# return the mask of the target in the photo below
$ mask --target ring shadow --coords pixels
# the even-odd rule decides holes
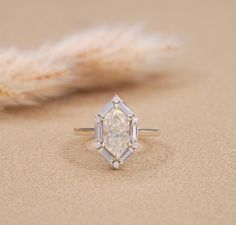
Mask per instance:
[[[135,178],[139,178],[148,177],[145,175],[151,171],[157,171],[161,169],[170,159],[173,155],[173,150],[166,144],[158,141],[153,138],[147,137],[147,138],[136,152],[121,166],[119,170],[113,169],[100,154],[96,151],[94,146],[91,145],[91,140],[85,137],[83,140],[74,139],[64,145],[63,150],[63,157],[67,163],[70,163],[77,170],[83,170],[86,174],[86,170],[90,174],[96,175],[97,174],[114,174],[119,177],[120,174],[124,178],[125,176]]]

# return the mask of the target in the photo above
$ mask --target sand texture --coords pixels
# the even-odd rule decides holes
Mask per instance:
[[[114,2],[108,0],[96,1],[42,1],[1,1],[0,14],[0,42],[3,47],[10,45],[31,48],[49,40],[53,41],[65,35],[91,25],[123,21],[136,22],[144,19],[148,22],[150,30],[163,32],[171,35],[177,34],[183,41],[180,66],[149,83],[129,88],[124,87],[111,90],[79,93],[68,98],[53,101],[38,108],[23,109],[0,114],[0,225],[7,225],[90,225],[94,224],[103,225],[117,224],[122,225],[232,225],[236,224],[236,46],[235,42],[236,32],[235,1],[189,1],[185,0],[175,1],[140,1],[122,0]],[[85,140],[79,139],[73,135],[72,128],[77,127],[93,126],[94,116],[105,102],[112,98],[114,94],[118,94],[131,106],[138,116],[142,127],[158,127],[163,133],[158,139],[149,138],[142,144],[142,148],[118,171],[112,170],[103,158],[89,148]]]

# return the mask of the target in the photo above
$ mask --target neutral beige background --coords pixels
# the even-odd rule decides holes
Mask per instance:
[[[236,1],[211,0],[193,1],[182,0],[178,1],[134,1],[129,0],[111,1],[42,1],[0,1],[0,40],[2,47],[11,45],[27,48],[34,47],[48,40],[52,41],[91,25],[124,21],[133,22],[146,20],[151,31],[161,31],[171,35],[178,34],[183,40],[182,64],[171,73],[151,83],[129,89],[124,88],[90,93],[79,93],[69,98],[51,102],[39,108],[13,111],[0,115],[0,225],[69,224],[99,224],[103,225],[120,224],[206,225],[236,225],[236,75],[236,30]],[[93,126],[94,115],[104,103],[116,93],[123,97],[139,116],[142,126],[159,127],[162,131],[162,136],[157,139],[151,139],[144,144],[145,149],[136,154],[118,171],[112,170],[101,157],[91,150],[86,149],[87,145],[73,136],[72,131],[73,126]]]

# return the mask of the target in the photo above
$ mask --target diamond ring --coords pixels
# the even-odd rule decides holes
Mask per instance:
[[[103,157],[117,170],[135,151],[138,147],[138,137],[142,135],[159,135],[160,131],[157,129],[138,129],[138,119],[133,111],[129,107],[128,105],[123,102],[121,98],[116,95],[113,99],[106,104],[96,116],[95,121],[95,128],[75,128],[74,131],[79,135],[94,135],[96,148]]]

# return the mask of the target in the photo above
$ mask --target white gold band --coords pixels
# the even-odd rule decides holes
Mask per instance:
[[[142,128],[143,129],[138,129],[139,135],[146,136],[159,136],[160,134],[160,130],[156,129]],[[93,128],[74,128],[74,132],[78,135],[95,135],[95,129]]]

